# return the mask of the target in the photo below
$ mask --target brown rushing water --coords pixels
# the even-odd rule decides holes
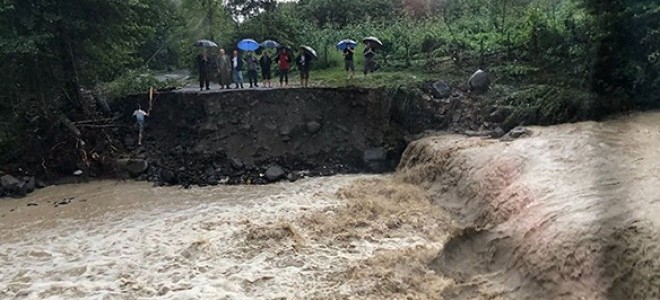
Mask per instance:
[[[25,199],[0,201],[0,264],[0,297],[36,299],[125,299],[148,298],[181,299],[297,299],[348,297],[358,290],[351,281],[335,277],[363,264],[364,260],[395,251],[420,247],[433,249],[436,254],[440,244],[415,234],[393,234],[387,236],[365,232],[359,228],[361,220],[341,207],[347,198],[337,194],[338,189],[355,184],[373,185],[373,180],[383,180],[367,176],[338,176],[263,186],[225,186],[188,189],[174,188],[155,188],[146,183],[108,181],[51,187],[39,191]],[[342,234],[355,235],[370,235],[369,239],[342,238]],[[55,206],[54,202],[72,198],[70,204]],[[333,218],[352,218],[343,223]],[[26,203],[38,203],[29,208]]]

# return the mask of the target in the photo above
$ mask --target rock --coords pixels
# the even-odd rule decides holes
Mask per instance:
[[[438,80],[432,84],[433,90],[432,88],[432,93],[435,98],[439,99],[443,99],[449,97],[451,94],[451,88],[446,82],[442,80]]]
[[[288,181],[293,182],[297,181],[298,180],[298,176],[297,175],[293,173],[289,173],[286,177]]]
[[[149,165],[147,161],[143,159],[118,159],[116,162],[118,166],[121,170],[126,171],[132,177],[137,177],[147,171]]]
[[[467,130],[463,133],[466,135],[470,137],[483,137],[492,135],[492,131],[488,131],[484,130],[485,131],[479,131]]]
[[[5,191],[9,193],[17,193],[24,187],[24,183],[14,177],[10,175],[5,175],[1,177],[0,178],[0,184]]]
[[[496,129],[492,131],[490,137],[493,138],[499,138],[505,135],[505,133],[504,131],[501,127],[497,127]]]
[[[218,129],[216,123],[212,122],[207,122],[203,124],[200,129],[200,133],[205,134],[216,132]]]
[[[24,177],[25,186],[27,193],[32,193],[36,188],[36,182],[34,177]]]
[[[322,125],[317,122],[313,121],[306,123],[306,128],[308,133],[313,134],[314,134],[320,131]]]
[[[456,110],[452,116],[452,120],[451,118],[452,124],[458,124],[460,121],[462,117],[461,113],[463,113],[459,110]]]
[[[161,169],[159,173],[159,177],[160,181],[166,184],[176,184],[177,180],[175,172],[169,169]]]
[[[277,166],[273,166],[269,168],[268,168],[265,174],[266,178],[271,182],[280,180],[281,179],[286,175],[286,173],[281,167]]]
[[[39,180],[36,180],[36,188],[41,189],[46,187],[46,184],[43,182]]]
[[[486,121],[494,123],[501,123],[505,121],[507,117],[513,113],[513,108],[508,106],[503,106],[496,108],[486,119]]]
[[[474,91],[479,93],[483,93],[488,91],[490,85],[490,81],[489,77],[487,73],[481,70],[477,70],[469,79],[468,81],[468,85],[471,91]]]
[[[38,204],[36,203],[28,203],[27,206],[29,207],[34,206],[38,206]]]
[[[364,162],[371,171],[376,172],[385,172],[388,168],[387,154],[384,148],[380,147],[365,150],[363,154],[363,158]]]
[[[82,170],[77,170],[73,172],[73,175],[76,176],[80,176],[84,173],[83,172]]]
[[[236,158],[232,158],[230,161],[233,168],[237,170],[240,170],[244,168],[244,164],[243,163],[240,159]]]
[[[520,126],[518,126],[509,131],[509,132],[507,135],[515,139],[520,137],[524,135],[530,135],[531,133],[532,132],[528,129],[524,127]]]

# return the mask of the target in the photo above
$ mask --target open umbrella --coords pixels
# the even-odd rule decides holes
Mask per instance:
[[[379,46],[383,46],[383,44],[378,38],[371,36],[369,37],[365,37],[363,40],[363,42],[370,42],[378,44]]]
[[[257,50],[260,46],[259,43],[252,39],[242,39],[237,45],[238,48],[243,51],[253,51]]]
[[[194,45],[197,47],[203,47],[207,48],[214,47],[218,47],[218,45],[210,40],[203,39],[195,42]]]
[[[312,48],[308,46],[304,45],[302,46],[301,47],[301,48],[313,55],[315,57],[317,57],[317,55],[316,51]]]
[[[345,39],[338,42],[336,46],[338,50],[342,51],[346,49],[346,48],[350,46],[354,48],[357,44],[357,42],[353,40],[349,39]]]
[[[261,44],[260,43],[261,47],[273,49],[276,48],[277,48],[281,45],[277,42],[272,40],[265,40]]]

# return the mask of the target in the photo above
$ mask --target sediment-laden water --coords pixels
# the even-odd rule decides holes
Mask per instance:
[[[430,251],[429,259],[439,250],[441,239],[414,232],[418,229],[407,225],[425,226],[420,219],[408,225],[405,218],[417,218],[414,214],[427,215],[421,211],[404,213],[404,206],[380,199],[378,195],[365,195],[351,185],[371,187],[386,180],[367,176],[338,176],[329,178],[308,179],[294,183],[259,186],[222,186],[210,188],[154,188],[144,183],[107,181],[45,188],[25,199],[0,201],[0,264],[0,298],[55,299],[134,299],[138,298],[185,299],[283,299],[340,298],[374,294],[382,282],[372,275],[391,276],[394,268],[392,260],[408,251]],[[392,193],[407,193],[393,187]],[[390,217],[380,213],[397,213]],[[381,269],[368,268],[374,265]]]

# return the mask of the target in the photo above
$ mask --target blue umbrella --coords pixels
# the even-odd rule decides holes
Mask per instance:
[[[350,46],[353,48],[354,48],[358,45],[356,44],[358,43],[353,40],[349,39],[345,39],[338,42],[336,46],[338,50],[342,51],[346,49],[349,45]]]
[[[245,51],[253,51],[257,50],[260,46],[259,43],[252,39],[242,39],[237,45],[240,50]]]
[[[265,40],[261,44],[260,43],[261,47],[274,49],[275,48],[277,48],[281,45],[277,42],[272,40]]]

